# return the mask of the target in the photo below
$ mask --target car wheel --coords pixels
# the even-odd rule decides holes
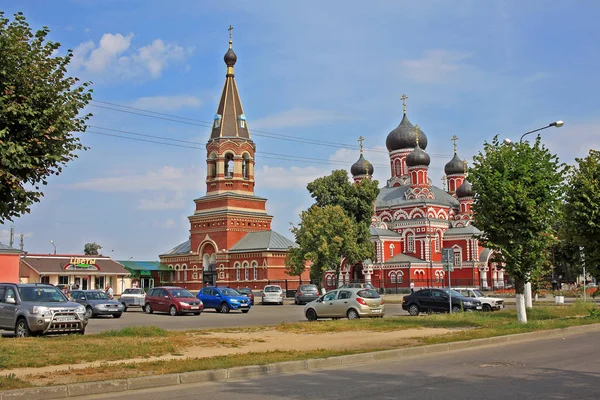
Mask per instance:
[[[28,326],[27,322],[24,318],[20,318],[17,322],[15,328],[15,336],[20,338],[33,336],[32,335],[32,333]]]
[[[249,310],[241,310],[243,314],[244,313],[245,314],[249,312]]]
[[[355,309],[349,309],[347,313],[347,318],[350,320],[359,319],[360,317],[358,313]]]
[[[122,315],[122,313],[118,313],[116,314],[112,314],[113,318],[116,318],[117,319],[121,317]]]
[[[124,308],[123,312],[126,312],[128,308],[126,304],[124,303],[120,303],[122,304]]]
[[[85,328],[81,329],[82,330],[75,332],[79,335],[84,335],[85,333]]]
[[[173,305],[171,305],[169,309],[169,314],[172,316],[176,316],[178,313],[176,307]]]
[[[316,321],[318,317],[315,310],[311,308],[306,311],[305,315],[308,321]]]
[[[461,307],[458,305],[453,305],[452,310],[453,313],[456,313],[461,312]]]
[[[295,299],[294,301],[296,305],[299,305],[300,304],[298,300],[299,299]]]
[[[228,304],[224,302],[221,304],[220,311],[222,313],[228,313],[230,312],[230,308]]]
[[[491,312],[492,310],[491,306],[488,304],[483,304],[482,310],[484,311],[482,312]]]
[[[89,319],[89,318],[93,317],[93,311],[91,307],[89,306],[86,307],[85,317]]]
[[[144,311],[148,314],[152,314],[153,312],[153,310],[150,304],[148,303],[146,303],[144,307]]]
[[[416,304],[412,304],[411,306],[410,304],[408,311],[411,316],[418,316],[420,312],[419,308]]]

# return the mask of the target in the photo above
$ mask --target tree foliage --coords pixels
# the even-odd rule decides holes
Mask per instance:
[[[91,242],[93,243],[86,243],[84,246],[84,254],[87,255],[99,255],[99,250],[103,247],[95,242]]]
[[[542,145],[539,136],[534,144],[522,143],[503,145],[496,136],[491,143],[485,143],[483,152],[474,157],[474,165],[469,171],[469,180],[472,184],[475,194],[475,200],[473,206],[475,226],[483,231],[480,241],[485,246],[495,250],[495,261],[502,263],[505,269],[515,280],[516,294],[524,294],[524,284],[529,281],[533,271],[542,271],[547,260],[549,246],[553,241],[553,226],[560,206],[561,192],[565,167],[561,162]]]
[[[577,165],[570,170],[564,208],[566,235],[573,246],[582,247],[587,270],[596,277],[600,277],[600,151],[590,150],[587,157],[576,159]],[[572,257],[577,258],[579,254],[577,253]]]
[[[49,30],[46,26],[34,33],[22,13],[16,14],[11,22],[0,10],[0,223],[18,216],[29,211],[32,204],[39,201],[43,194],[39,186],[46,185],[49,177],[60,173],[67,162],[77,157],[75,151],[84,149],[74,132],[85,132],[86,122],[92,114],[80,115],[81,111],[91,99],[90,82],[80,83],[77,78],[67,76],[67,67],[73,56],[71,49],[63,56],[57,55],[61,44],[47,40]]]

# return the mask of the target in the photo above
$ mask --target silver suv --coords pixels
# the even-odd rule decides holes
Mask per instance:
[[[70,302],[58,288],[49,284],[26,284],[0,283],[0,329],[14,331],[17,337],[23,337],[62,333],[75,333],[84,334],[88,321],[85,315],[85,307],[77,303]]]

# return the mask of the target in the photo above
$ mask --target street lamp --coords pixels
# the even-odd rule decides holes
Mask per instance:
[[[48,241],[54,246],[54,255],[56,255],[56,246],[54,242],[53,241],[53,240]]]
[[[564,122],[559,120],[551,123],[544,127],[533,130],[525,133],[521,136],[520,141],[521,142],[522,142],[524,137],[529,134],[545,129],[552,127],[560,128],[561,127],[564,125]],[[506,140],[509,140],[509,143],[506,144],[509,144],[511,140],[507,139],[505,139],[505,144],[506,142]]]

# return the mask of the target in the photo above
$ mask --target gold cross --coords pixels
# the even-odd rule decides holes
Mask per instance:
[[[467,161],[466,159],[463,160],[464,166],[464,173],[466,176],[468,167]]]
[[[230,36],[230,43],[232,43],[232,32],[233,28],[231,24],[228,29]]]
[[[459,138],[455,135],[452,135],[454,136],[450,139],[455,143],[453,144],[454,150],[455,155],[457,151],[457,147],[456,142]]]
[[[447,178],[444,174],[441,179],[443,183],[443,188],[445,192],[446,190],[446,180]]]
[[[360,136],[359,137],[358,141],[360,144],[360,152],[362,155],[363,149],[363,143],[364,137]]]
[[[403,105],[403,111],[405,115],[406,113],[406,99],[408,99],[408,96],[405,94],[404,93],[401,97],[401,98]]]
[[[419,147],[419,128],[418,123],[416,126],[415,124],[416,134],[416,147]]]

